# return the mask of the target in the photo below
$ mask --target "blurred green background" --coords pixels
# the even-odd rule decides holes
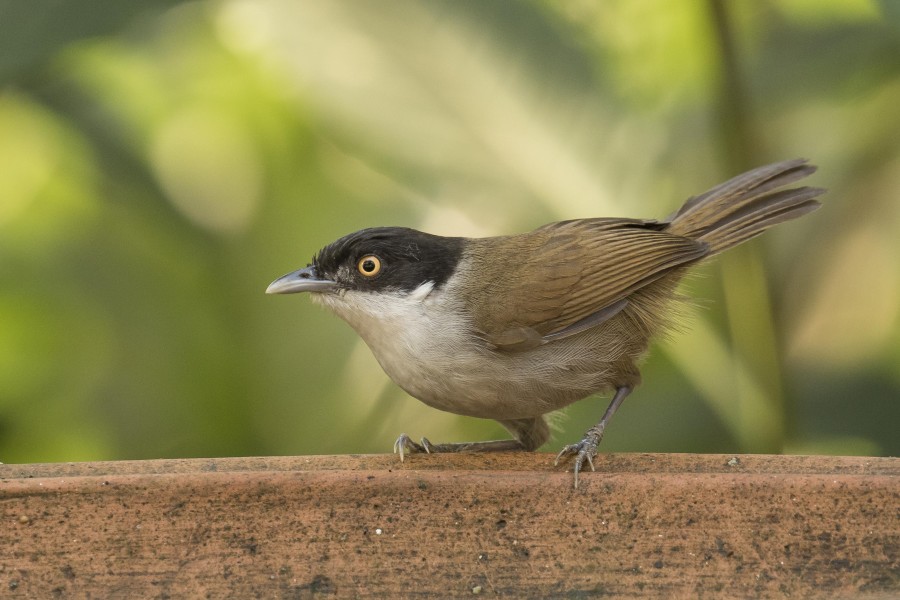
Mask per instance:
[[[602,444],[605,451],[777,452],[896,455],[900,450],[900,6],[891,0],[571,1],[342,1],[232,0],[197,2],[0,0],[0,462],[389,451],[399,432],[445,442],[504,437],[499,425],[431,410],[394,387],[350,328],[303,297],[263,295],[271,279],[305,264],[319,247],[358,228],[395,223],[453,236],[525,232],[550,220],[592,216],[664,217],[688,197],[752,166],[804,155],[821,167],[810,183],[830,189],[823,209],[711,262],[686,283],[685,292],[703,299],[684,319],[685,330],[656,345],[644,368],[645,385],[621,409]],[[584,400],[568,410],[548,451],[575,440],[603,414],[606,398]]]

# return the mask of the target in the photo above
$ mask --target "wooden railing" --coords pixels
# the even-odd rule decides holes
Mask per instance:
[[[325,456],[16,465],[0,465],[0,597],[159,598],[451,597],[494,596],[529,598],[629,596],[728,598],[783,597],[900,598],[900,458],[616,454],[598,456],[595,473],[584,473],[578,489],[573,489],[571,473],[552,466],[551,454],[469,455],[413,455],[401,464],[395,456]]]

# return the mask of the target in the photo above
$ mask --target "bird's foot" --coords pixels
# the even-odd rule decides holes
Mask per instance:
[[[421,443],[414,442],[407,434],[403,433],[397,439],[394,444],[394,453],[399,455],[402,463],[406,452],[411,454],[418,453],[431,453],[432,449],[432,443],[426,438],[421,438]]]
[[[406,434],[400,434],[394,445],[394,453],[399,454],[402,462],[407,451],[411,454],[418,453],[452,453],[485,452],[519,451],[527,449],[522,443],[514,439],[456,443],[442,443],[438,444],[430,442],[427,438],[421,438],[420,443],[416,443]]]
[[[568,459],[568,457],[575,456],[574,467],[574,487],[578,488],[579,475],[586,460],[592,471],[596,471],[592,460],[597,454],[597,448],[603,435],[603,429],[596,426],[589,429],[582,440],[574,444],[569,444],[562,449],[557,456],[554,465],[558,465],[561,460]]]

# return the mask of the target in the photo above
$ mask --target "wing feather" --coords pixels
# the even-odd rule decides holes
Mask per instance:
[[[586,219],[554,223],[520,236],[474,240],[469,251],[470,268],[484,272],[486,285],[467,288],[476,326],[487,341],[499,349],[513,351],[525,349],[566,337],[598,325],[623,309],[630,294],[676,268],[697,261],[709,252],[706,243],[664,232],[665,224],[629,219]],[[497,244],[503,245],[510,260],[497,261]]]

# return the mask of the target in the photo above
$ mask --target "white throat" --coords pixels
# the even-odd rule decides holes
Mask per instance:
[[[455,356],[473,356],[477,344],[463,306],[451,300],[446,288],[435,289],[435,283],[429,280],[410,292],[371,292],[347,290],[338,294],[311,294],[314,300],[326,306],[351,325],[370,348],[385,372],[401,387],[413,396],[433,405],[433,393],[443,391],[435,388],[435,379],[449,375],[438,372]]]

